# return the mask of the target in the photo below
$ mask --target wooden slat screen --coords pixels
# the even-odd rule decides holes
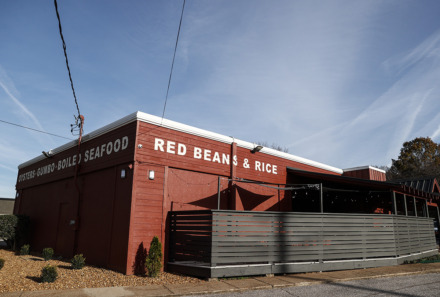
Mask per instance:
[[[376,215],[313,213],[230,211],[212,210],[210,211],[193,211],[171,212],[170,261],[191,261],[208,263],[211,267],[225,265],[275,263],[297,263],[352,260],[359,259],[363,260],[401,256],[436,249],[432,218],[406,217],[390,215]]]

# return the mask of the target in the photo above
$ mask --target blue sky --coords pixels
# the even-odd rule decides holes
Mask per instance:
[[[423,0],[351,1],[329,1],[187,0],[165,118],[252,142],[265,141],[287,147],[292,154],[341,168],[369,165],[390,165],[392,158],[397,158],[403,142],[421,136],[428,136],[440,143],[440,2]],[[85,115],[85,134],[138,110],[161,117],[182,5],[182,1],[137,1],[57,0],[72,74],[81,113]],[[68,78],[53,1],[0,1],[0,120],[11,122],[71,138],[70,129],[76,109]],[[18,165],[50,149],[64,144],[67,140],[0,123],[0,197],[14,197]]]

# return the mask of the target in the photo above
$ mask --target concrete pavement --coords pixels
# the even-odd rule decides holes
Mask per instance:
[[[440,263],[432,263],[428,264],[413,264],[365,269],[314,273],[308,273],[281,275],[265,277],[236,278],[213,280],[198,284],[184,284],[156,285],[132,287],[119,287],[91,288],[70,290],[13,292],[0,294],[3,297],[27,297],[48,296],[71,297],[75,296],[86,297],[104,296],[109,297],[138,296],[143,296],[147,297],[156,296],[176,296],[198,294],[206,294],[226,292],[237,292],[249,290],[267,289],[296,286],[307,286],[317,284],[339,282],[354,280],[419,274],[434,273],[440,273]]]

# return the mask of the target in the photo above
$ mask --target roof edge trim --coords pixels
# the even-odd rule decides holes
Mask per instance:
[[[143,112],[137,111],[94,131],[87,134],[81,139],[85,142],[100,136],[110,131],[114,130],[134,121],[139,121],[181,132],[217,141],[230,144],[234,142],[240,147],[251,150],[254,148],[255,144],[250,142],[240,140],[233,137],[220,134],[191,126],[149,114]],[[343,170],[338,168],[290,154],[275,150],[270,148],[265,147],[258,153],[263,153],[284,159],[315,167],[340,174],[343,174]],[[77,142],[78,141],[74,140],[52,150],[54,154],[56,154],[76,146]],[[20,169],[45,159],[43,155],[39,156],[21,164],[17,167]]]
[[[372,166],[358,166],[360,167],[355,167],[351,168],[343,169],[343,172],[355,171],[359,170],[372,169],[376,171],[383,172],[381,173],[386,173],[386,171]]]

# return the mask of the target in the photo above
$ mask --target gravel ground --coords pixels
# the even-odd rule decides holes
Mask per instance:
[[[110,287],[113,286],[144,286],[152,284],[170,284],[199,283],[204,281],[200,279],[163,272],[158,278],[152,278],[140,276],[127,276],[120,273],[96,267],[86,265],[83,269],[79,270],[71,269],[70,262],[64,259],[56,260],[44,261],[40,255],[33,255],[19,256],[8,250],[0,249],[0,258],[5,259],[5,265],[0,271],[0,293],[6,292],[25,291],[48,290],[83,288]],[[58,279],[53,283],[40,283],[40,277],[42,268],[48,264],[56,266],[58,271]]]

